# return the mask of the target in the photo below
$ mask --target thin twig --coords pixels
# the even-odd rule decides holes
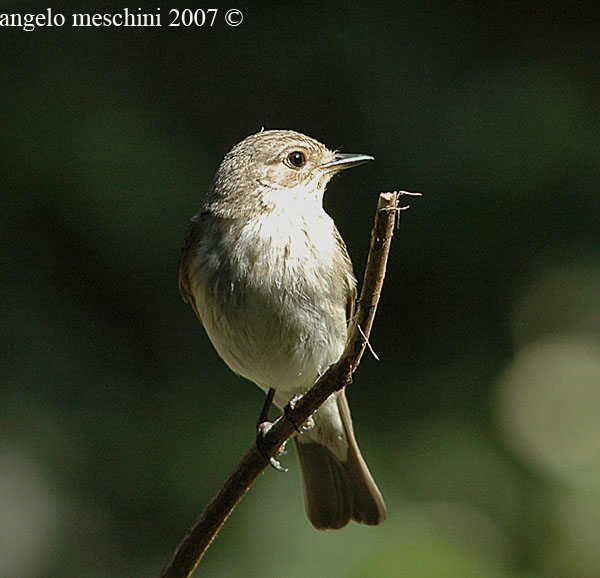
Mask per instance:
[[[270,430],[264,436],[263,450],[271,457],[277,456],[285,443],[296,431],[296,424],[303,424],[331,394],[349,384],[367,345],[382,287],[397,213],[399,209],[398,201],[403,192],[386,192],[380,194],[360,298],[345,350],[338,362],[332,365],[287,413],[288,417],[283,416],[277,419]],[[161,574],[161,578],[189,578],[225,521],[256,479],[262,474],[270,461],[258,451],[254,443],[185,536],[171,560]]]
[[[357,326],[358,330],[366,341],[366,345],[369,350],[369,351],[373,357],[376,361],[380,361],[379,357],[376,353],[370,342],[367,338],[362,330],[358,324]]]

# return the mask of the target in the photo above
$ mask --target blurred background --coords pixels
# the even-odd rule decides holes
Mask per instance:
[[[297,463],[292,449],[283,459],[290,473],[266,472],[235,511],[203,561],[197,575],[228,577],[593,578],[600,575],[600,24],[597,2],[462,3],[374,1],[367,3],[242,2],[220,6],[214,26],[168,27],[170,9],[215,7],[184,3],[55,3],[50,8],[66,16],[65,26],[32,30],[0,27],[1,218],[0,575],[12,578],[157,576],[183,535],[252,442],[263,393],[230,372],[215,353],[190,307],[182,302],[177,287],[177,257],[188,220],[198,210],[221,158],[240,139],[263,128],[295,128],[341,151],[373,154],[377,161],[334,179],[324,202],[346,240],[361,277],[377,198],[381,190],[406,189],[424,193],[402,217],[371,342],[381,361],[366,355],[349,393],[358,439],[389,504],[390,519],[377,529],[351,525],[339,532],[315,532],[304,515]],[[73,28],[69,20],[74,12],[156,12],[160,4],[163,26],[151,28]],[[48,2],[3,1],[1,13],[47,13]],[[242,11],[243,23],[228,27],[223,17],[230,7]]]

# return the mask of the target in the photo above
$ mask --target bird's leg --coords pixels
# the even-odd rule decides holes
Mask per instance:
[[[275,393],[274,388],[269,388],[268,392],[261,410],[257,424],[257,428],[260,429],[262,423],[268,422],[269,412],[272,405]]]
[[[262,456],[269,461],[270,465],[276,470],[282,472],[286,472],[287,471],[275,457],[269,455],[265,443],[265,437],[267,433],[272,427],[273,423],[269,421],[269,413],[273,400],[275,392],[274,388],[269,388],[265,401],[261,410],[257,424],[257,430],[256,443],[257,449]]]

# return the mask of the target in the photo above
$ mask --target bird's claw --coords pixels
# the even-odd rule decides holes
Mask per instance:
[[[299,427],[293,414],[296,404],[299,400],[303,397],[302,394],[295,394],[289,401],[284,408],[284,413],[286,417],[292,424],[298,433],[302,433],[311,431],[314,427],[314,420],[312,416],[311,416]]]
[[[257,423],[257,429],[256,444],[258,452],[263,456],[276,471],[282,472],[286,472],[289,470],[282,466],[280,462],[273,456],[270,456],[265,443],[265,436],[272,427],[274,423],[267,421]],[[283,449],[279,453],[284,453]]]
[[[288,468],[282,466],[280,462],[274,457],[270,457],[269,459],[269,463],[276,471],[284,473],[288,471]]]

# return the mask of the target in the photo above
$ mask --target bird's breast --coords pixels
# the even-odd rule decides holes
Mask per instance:
[[[326,216],[311,221],[298,217],[256,218],[244,223],[233,222],[203,239],[193,266],[192,283],[200,316],[210,338],[219,354],[233,370],[265,388],[272,387],[294,393],[308,388],[320,373],[340,357],[346,340],[346,319],[347,279],[336,274],[334,262],[338,248],[331,219]]]

